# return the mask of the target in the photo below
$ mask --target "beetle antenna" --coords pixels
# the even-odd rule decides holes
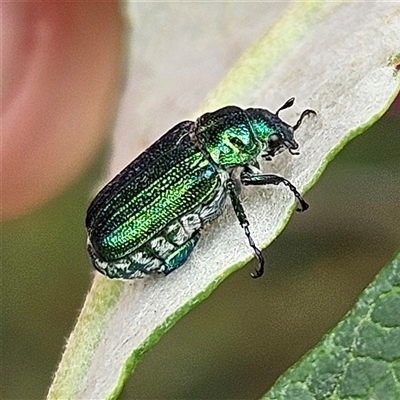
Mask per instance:
[[[279,112],[292,106],[293,106],[295,99],[296,98],[292,97],[286,101],[276,112],[277,117],[279,113]]]
[[[293,131],[296,131],[300,126],[302,122],[305,117],[311,114],[317,115],[315,111],[310,109],[307,109],[303,111],[299,119],[293,127]]]

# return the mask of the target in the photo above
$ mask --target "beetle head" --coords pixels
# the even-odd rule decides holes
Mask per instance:
[[[287,101],[274,113],[264,109],[247,109],[246,112],[248,115],[254,132],[257,139],[261,141],[264,145],[264,152],[262,156],[268,160],[287,149],[292,155],[300,154],[296,151],[299,146],[294,137],[294,133],[300,126],[305,116],[312,114],[316,114],[315,111],[308,109],[304,111],[294,126],[290,126],[279,118],[279,112],[294,105],[294,96]]]

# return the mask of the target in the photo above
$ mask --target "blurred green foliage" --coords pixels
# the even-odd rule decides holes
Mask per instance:
[[[399,399],[400,389],[400,315],[399,311],[400,307],[400,251],[392,261],[377,276],[360,297],[351,312],[304,357],[280,377],[271,390],[265,396],[262,400],[277,400],[348,399],[369,400],[374,399],[395,400]]]
[[[212,296],[174,326],[142,361],[124,389],[121,399],[139,398],[144,399],[259,398],[284,371],[319,341],[322,336],[339,321],[373,277],[392,257],[400,244],[400,219],[399,118],[385,116],[367,132],[354,140],[336,157],[318,183],[305,197],[312,207],[303,215],[294,215],[284,232],[264,253],[268,267],[265,277],[254,282],[248,275],[255,266],[247,266],[224,282]],[[94,188],[105,171],[106,157],[104,152],[87,173],[63,194],[40,210],[20,219],[2,224],[2,319],[2,399],[39,399],[45,396],[68,336],[72,329],[89,287],[93,272],[86,256],[84,222],[86,207],[94,193]]]

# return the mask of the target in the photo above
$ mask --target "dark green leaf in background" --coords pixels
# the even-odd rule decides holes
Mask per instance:
[[[395,400],[400,398],[400,251],[391,263],[384,268],[377,277],[364,292],[355,306],[343,320],[308,354],[280,378],[263,400],[278,399],[282,400],[329,399],[364,399]]]

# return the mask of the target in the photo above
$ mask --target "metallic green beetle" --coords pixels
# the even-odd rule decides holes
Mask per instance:
[[[161,273],[167,275],[182,265],[190,255],[200,238],[201,229],[208,223],[219,217],[225,208],[228,194],[236,215],[258,260],[259,266],[252,277],[260,277],[264,270],[264,260],[260,250],[256,246],[251,236],[248,221],[238,195],[240,185],[284,184],[293,192],[299,203],[298,211],[305,211],[309,206],[289,181],[277,175],[262,174],[257,159],[259,155],[268,160],[286,149],[293,155],[298,147],[293,135],[305,116],[316,113],[312,110],[306,109],[292,128],[278,117],[280,111],[293,105],[295,98],[291,98],[274,113],[264,109],[249,108],[245,110],[235,106],[228,106],[211,113],[204,114],[195,122],[187,120],[176,125],[131,163],[99,192],[88,208],[86,222],[88,237],[88,252],[94,267],[109,278],[124,279],[138,278],[148,274]]]

